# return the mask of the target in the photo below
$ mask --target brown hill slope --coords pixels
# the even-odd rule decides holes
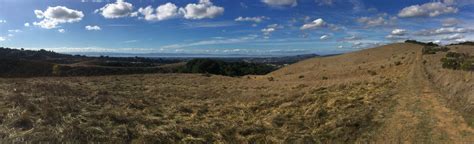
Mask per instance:
[[[446,106],[445,99],[449,98],[443,92],[439,92],[428,78],[429,68],[422,64],[423,59],[434,62],[421,54],[421,46],[413,44],[392,44],[384,46],[332,57],[310,59],[284,68],[265,76],[247,76],[240,78],[186,74],[170,74],[53,78],[9,79],[0,79],[0,140],[4,142],[37,142],[41,141],[56,142],[64,141],[77,142],[134,143],[311,143],[398,142],[465,142],[471,140],[474,133],[468,123],[473,122],[462,117],[459,110],[454,110]],[[470,92],[461,83],[457,90]]]

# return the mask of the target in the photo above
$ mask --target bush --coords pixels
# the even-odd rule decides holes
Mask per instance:
[[[403,64],[399,61],[394,62],[395,65],[397,66]]]
[[[436,54],[436,52],[443,51],[441,52],[445,52],[449,51],[449,48],[445,47],[433,46],[425,46],[424,48],[423,46],[422,53],[425,54]]]
[[[324,77],[323,75],[322,80],[328,80],[329,78],[325,76]]]
[[[456,70],[460,70],[473,71],[474,69],[474,57],[467,54],[451,52],[448,52],[445,57],[441,59],[443,69],[444,68]]]
[[[374,71],[370,70],[368,70],[368,73],[373,76],[376,75],[378,74]]]
[[[428,42],[428,43],[421,42],[414,40],[406,40],[405,43],[410,43],[422,45],[427,46],[440,46],[432,42]]]

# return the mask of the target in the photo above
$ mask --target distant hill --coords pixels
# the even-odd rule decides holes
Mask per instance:
[[[266,74],[288,64],[295,63],[302,60],[318,56],[314,54],[278,57],[229,57],[217,57],[210,59],[195,58],[191,57],[155,58],[131,57],[111,57],[103,55],[95,57],[90,57],[82,55],[74,55],[58,53],[41,49],[37,51],[33,50],[15,49],[0,47],[0,77],[24,77],[47,76],[86,76],[109,75],[132,74],[157,73],[208,73],[228,76],[259,75]],[[220,68],[215,71],[209,71],[207,63]]]
[[[41,61],[47,60],[73,58],[78,58],[82,56],[75,56],[66,54],[62,54],[51,51],[47,51],[43,49],[37,51],[31,50],[18,49],[14,49],[2,47],[0,47],[0,58],[5,59],[13,59],[32,60],[36,60],[34,61],[43,60]]]

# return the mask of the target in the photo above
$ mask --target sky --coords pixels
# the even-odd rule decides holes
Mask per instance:
[[[411,39],[446,44],[474,40],[474,0],[469,0],[0,0],[0,46],[13,48],[44,49],[65,53],[82,53],[97,52],[120,53],[172,53],[230,55],[291,55],[312,53],[323,54],[343,53]]]

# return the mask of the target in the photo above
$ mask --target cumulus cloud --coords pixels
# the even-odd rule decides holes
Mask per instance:
[[[393,35],[405,35],[406,34],[406,30],[404,29],[395,29],[390,33]]]
[[[277,29],[280,29],[284,27],[277,24],[272,24],[270,25],[269,25],[265,28],[260,31],[264,34],[264,35],[267,39],[271,33],[275,32]]]
[[[26,27],[30,27],[30,23],[24,23],[25,28]]]
[[[270,19],[269,18],[264,16],[252,17],[241,17],[241,16],[237,18],[236,17],[235,21],[244,22],[244,21],[248,21],[258,23],[262,22],[264,20]]]
[[[84,29],[91,31],[97,31],[101,30],[101,27],[97,26],[98,25],[90,26],[92,25],[88,25],[84,27],[86,28]]]
[[[55,7],[49,7],[44,11],[39,10],[35,10],[34,12],[37,18],[42,19],[40,22],[34,22],[33,25],[39,26],[42,28],[49,29],[56,28],[59,24],[66,23],[72,23],[76,22],[81,21],[84,16],[83,12],[81,11],[70,9],[64,6],[57,6]]]
[[[292,6],[292,7],[297,6],[297,0],[260,0],[264,3],[268,5],[273,7],[277,7]]]
[[[58,29],[58,32],[63,33],[67,32],[64,30],[66,29]]]
[[[0,25],[2,23],[6,23],[8,21],[4,20],[1,20],[0,18]]]
[[[136,13],[133,12],[134,6],[130,3],[126,2],[123,0],[118,0],[114,3],[111,3],[107,4],[103,7],[95,11],[97,13],[99,13],[106,18],[112,19],[113,18],[119,18],[132,16],[136,16]]]
[[[390,34],[388,35],[384,38],[391,40],[398,40],[407,39],[407,37],[402,35],[396,35]]]
[[[261,30],[264,34],[265,35],[269,35],[277,29],[272,27],[268,27],[266,28],[265,28]]]
[[[374,17],[361,17],[357,19],[357,22],[364,25],[364,27],[373,27],[377,26],[392,25],[395,23],[396,17],[394,17],[386,18],[387,15],[385,14],[381,14],[381,15]]]
[[[182,8],[179,9],[179,12],[183,14],[184,14],[184,18],[189,19],[197,19],[214,18],[224,13],[224,8],[222,7],[216,6],[209,0],[200,0],[199,3],[195,3],[187,4],[186,7]]]
[[[407,39],[408,38],[404,35],[407,35],[407,30],[403,29],[396,29],[392,30],[390,34],[385,37],[386,39],[395,40]]]
[[[445,14],[453,13],[457,13],[458,11],[458,9],[457,8],[446,4],[441,2],[429,2],[431,3],[427,3],[420,5],[413,5],[402,9],[398,14],[399,17],[407,18],[410,17],[434,17]]]
[[[300,29],[303,30],[311,29],[320,28],[326,26],[327,24],[323,19],[319,18],[309,23],[303,25]]]
[[[320,40],[326,40],[330,38],[330,36],[328,35],[322,35],[320,38]]]
[[[148,6],[145,8],[139,8],[138,12],[143,15],[144,15],[144,19],[148,21],[160,21],[178,17],[180,15],[178,9],[178,7],[174,4],[169,2],[165,4],[158,6],[155,10],[152,6]]]

